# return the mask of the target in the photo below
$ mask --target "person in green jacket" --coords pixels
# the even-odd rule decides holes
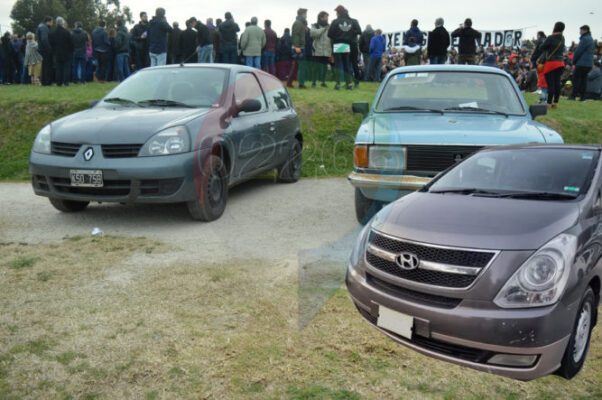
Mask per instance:
[[[293,81],[296,74],[298,75],[299,89],[306,89],[305,82],[307,78],[307,61],[305,58],[305,48],[306,42],[305,42],[307,27],[307,9],[301,8],[297,12],[297,17],[292,27],[292,52],[293,60],[287,84],[288,88],[293,88]]]
[[[252,17],[250,24],[242,34],[240,46],[247,66],[259,69],[261,69],[261,60],[262,50],[266,44],[266,37],[265,33],[261,28],[257,26],[258,22],[257,17]]]

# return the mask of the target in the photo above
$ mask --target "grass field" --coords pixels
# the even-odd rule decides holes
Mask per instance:
[[[146,239],[105,236],[101,238],[72,237],[58,243],[38,245],[0,244],[0,399],[42,398],[47,399],[289,399],[293,400],[424,399],[602,399],[602,329],[596,329],[585,368],[575,380],[567,381],[551,376],[526,384],[462,368],[422,356],[394,343],[362,321],[343,289],[331,289],[333,296],[303,330],[298,328],[300,293],[299,274],[293,262],[267,262],[260,260],[234,260],[228,265],[197,264],[153,265],[149,260],[157,260],[171,250],[164,245]]]
[[[89,107],[89,102],[103,97],[114,85],[93,83],[82,86],[71,86],[67,88],[18,86],[0,86],[0,180],[25,180],[29,178],[27,167],[28,154],[36,134],[44,125],[58,118]],[[305,148],[303,176],[343,176],[352,169],[352,153],[354,136],[362,117],[351,113],[351,103],[355,101],[371,101],[377,88],[377,84],[361,84],[360,89],[350,92],[319,88],[302,91],[295,89],[291,91],[296,108],[301,117],[306,143]],[[554,111],[540,120],[561,132],[567,143],[602,143],[602,102],[591,102],[581,103],[562,101],[560,109]],[[534,102],[536,97],[528,94],[527,101]]]

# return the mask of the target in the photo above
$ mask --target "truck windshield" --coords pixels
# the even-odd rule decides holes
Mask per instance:
[[[468,113],[514,115],[525,115],[526,111],[520,99],[520,95],[507,77],[492,73],[458,72],[438,72],[399,73],[392,76],[388,81],[379,100],[376,112],[430,112],[436,111]]]
[[[432,185],[428,191],[432,193],[517,198],[540,200],[570,200],[588,191],[599,156],[599,151],[593,150],[549,148],[525,148],[519,149],[486,151],[478,153],[451,170]]]

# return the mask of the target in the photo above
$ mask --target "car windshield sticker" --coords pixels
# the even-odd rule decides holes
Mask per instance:
[[[579,193],[580,189],[579,187],[569,186],[565,186],[564,189],[565,192],[568,192]]]
[[[593,154],[589,154],[585,153],[586,154],[582,154],[582,159],[585,160],[593,160]]]
[[[479,107],[477,102],[471,102],[469,103],[459,104],[459,107],[462,108],[477,108]]]
[[[406,74],[397,74],[396,76],[395,74],[395,79],[404,79],[406,76]]]

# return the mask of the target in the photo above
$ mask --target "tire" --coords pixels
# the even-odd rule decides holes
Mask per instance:
[[[595,319],[595,315],[597,308],[596,299],[592,288],[588,287],[583,296],[579,308],[568,345],[562,360],[560,368],[556,372],[556,374],[568,380],[576,376],[582,368],[585,362],[589,348],[592,330]]]
[[[67,200],[55,198],[49,198],[50,202],[54,208],[62,212],[69,213],[80,212],[86,209],[90,202],[81,201],[77,201]]]
[[[295,139],[291,147],[288,159],[282,166],[278,168],[278,176],[277,180],[281,183],[295,183],[300,179],[302,166],[302,145],[299,140]]]
[[[382,208],[382,203],[378,201],[370,199],[364,196],[360,189],[355,188],[355,208],[357,221],[362,225],[364,225],[369,222],[372,217]]]
[[[204,164],[201,173],[199,177],[200,181],[197,186],[197,199],[192,201],[187,202],[188,211],[194,220],[209,222],[219,219],[225,211],[228,195],[228,172],[222,159],[214,155],[210,155]]]

